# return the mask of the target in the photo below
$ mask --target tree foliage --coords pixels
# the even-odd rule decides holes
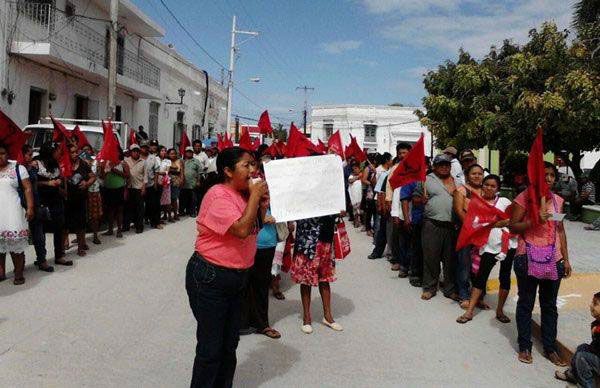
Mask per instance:
[[[520,47],[507,39],[500,48],[491,47],[489,54],[480,61],[461,49],[456,62],[448,60],[436,70],[425,74],[424,85],[428,94],[423,100],[426,113],[418,111],[422,123],[430,129],[436,138],[439,147],[451,145],[477,148],[487,146],[504,151],[527,151],[539,125],[543,126],[547,151],[559,152],[567,149],[573,156],[574,162],[580,160],[582,152],[600,148],[600,72],[591,55],[593,48],[591,44],[582,40],[579,35],[574,41],[569,41],[569,31],[559,31],[554,23],[546,22],[538,29],[532,29],[529,33],[529,41]]]

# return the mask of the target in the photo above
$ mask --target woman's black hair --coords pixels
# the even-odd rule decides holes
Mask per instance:
[[[558,174],[559,175],[557,167],[552,163],[545,161],[544,164],[544,168],[551,168],[554,172],[556,178],[558,178]]]
[[[380,156],[379,163],[382,165],[386,163],[390,160],[392,159],[392,155],[388,152],[385,152]]]
[[[483,180],[483,182],[484,182],[491,179],[495,180],[499,190],[501,186],[501,180],[499,176],[494,174],[490,174],[486,176],[485,176]]]
[[[51,142],[53,141],[49,141],[42,144],[39,151],[39,160],[41,161],[48,172],[53,173],[60,167],[53,155],[55,151],[58,147],[57,143]]]
[[[32,150],[32,146],[26,143],[21,147],[21,151],[23,155],[27,153]]]
[[[244,154],[252,154],[248,151],[239,147],[232,147],[223,150],[218,154],[216,162],[219,179],[223,183],[226,179],[225,168],[228,168],[233,171],[236,165],[242,158]]]

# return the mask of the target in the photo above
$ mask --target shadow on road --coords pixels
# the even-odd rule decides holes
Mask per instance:
[[[249,353],[245,361],[237,367],[236,372],[234,386],[243,387],[258,387],[276,377],[285,375],[291,368],[295,364],[300,360],[300,351],[279,341],[265,340]]]

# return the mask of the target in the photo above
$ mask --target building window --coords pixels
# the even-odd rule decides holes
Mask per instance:
[[[371,124],[365,124],[364,127],[364,142],[370,142],[374,143],[377,142],[376,135],[377,129],[377,125]]]
[[[71,2],[67,1],[65,7],[65,15],[68,17],[73,17],[75,14],[75,10],[76,10],[75,6]]]
[[[153,140],[158,140],[158,130],[159,114],[159,110],[160,104],[156,102],[150,102],[149,107],[149,121],[148,128],[149,138]]]
[[[124,51],[125,39],[122,34],[117,34],[117,74],[123,75],[124,63],[124,59],[125,49]],[[104,67],[108,69],[110,53],[110,33],[107,28],[105,36],[105,60]]]
[[[192,125],[192,140],[201,140],[202,138],[202,128],[200,125],[196,124]]]
[[[323,127],[324,129],[324,136],[325,140],[327,140],[332,136],[333,132],[333,123],[324,123]]]
[[[183,132],[184,131],[186,130],[184,123],[183,124],[185,112],[181,111],[177,111],[177,119],[175,123],[174,122],[173,143],[173,147],[177,147],[180,144]]]
[[[89,104],[89,100],[88,98],[84,96],[76,95],[75,98],[75,119],[80,120],[85,120],[89,118],[88,116],[89,112],[88,110]]]

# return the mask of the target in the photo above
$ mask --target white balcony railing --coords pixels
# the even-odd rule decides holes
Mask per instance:
[[[45,42],[56,45],[80,56],[100,67],[107,67],[107,37],[83,23],[75,17],[68,17],[62,12],[56,10],[52,4],[40,3],[19,2],[11,3],[12,11],[10,17],[16,24],[14,40],[37,42]],[[149,87],[156,89],[160,89],[160,69],[141,55],[128,50],[120,48],[117,55],[118,73]]]

